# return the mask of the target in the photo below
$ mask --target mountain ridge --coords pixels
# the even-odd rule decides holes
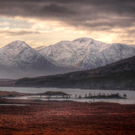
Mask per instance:
[[[57,64],[58,66],[63,67],[67,66],[68,67],[72,67],[78,63],[79,62],[83,60],[85,56],[89,54],[87,53],[92,53],[92,50],[93,52],[95,48],[98,43],[98,45],[97,49],[101,48],[101,46],[100,45],[109,46],[108,44],[101,42],[93,40],[95,39],[87,38],[79,38],[77,39],[76,39],[72,41],[62,41],[48,47],[42,48],[41,50],[37,50],[44,56],[46,56],[51,59],[49,60],[54,60]],[[93,42],[93,41],[97,43],[92,46],[91,42]]]
[[[135,49],[132,47],[122,44],[115,43],[113,44],[107,48],[102,51],[101,51],[97,54],[90,54],[82,61],[81,62],[79,66],[82,68],[80,69],[90,69],[90,67],[93,68],[95,68],[107,65],[108,64],[115,62],[119,60],[134,56],[135,54]]]
[[[79,38],[72,41],[62,41],[48,47],[45,47],[33,48],[28,45],[23,41],[16,40],[5,46],[1,48],[0,49],[0,74],[1,78],[12,78],[31,77],[43,75],[51,75],[61,73],[65,73],[74,71],[78,71],[90,69],[99,67],[104,66],[113,62],[130,57],[134,56],[135,54],[135,48],[131,46],[116,43],[114,44],[109,44],[98,41],[95,40],[91,38],[87,38],[83,37],[84,38]]]
[[[39,50],[37,50],[51,62],[52,61],[54,65],[56,65],[60,67],[65,67],[69,68],[69,71],[85,70],[95,68],[102,66],[104,66],[113,62],[115,62],[122,59],[134,56],[135,52],[135,48],[134,47],[123,44],[115,43],[111,44],[107,44],[99,41],[97,41],[91,38],[79,38],[72,41],[62,41],[57,43],[57,44],[46,47]],[[127,53],[126,55],[124,52],[125,50]],[[109,53],[111,50],[111,56]],[[120,51],[123,50],[123,52]],[[121,45],[121,49],[120,47]],[[126,49],[125,47],[126,45]],[[106,50],[107,48],[107,52]]]

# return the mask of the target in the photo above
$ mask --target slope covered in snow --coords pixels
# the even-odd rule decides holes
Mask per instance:
[[[71,41],[62,41],[54,45],[51,45],[51,46],[39,49],[38,52],[40,53],[47,59],[54,64],[60,67],[69,68],[71,69],[68,71],[82,70],[96,68],[102,66],[104,66],[113,62],[115,62],[119,60],[131,57],[135,55],[135,48],[131,46],[122,44],[114,43],[116,44],[108,44],[89,38],[81,38]]]
[[[80,38],[73,41],[63,41],[51,46],[43,48],[37,51],[40,51],[38,52],[45,56],[48,60],[52,62],[56,65],[62,67],[70,67],[74,66],[84,59],[87,55],[96,53],[101,51],[110,46],[107,44],[102,42],[96,41],[90,38]]]
[[[85,56],[85,59],[79,63],[78,68],[79,69],[90,69],[99,67],[104,66],[111,63],[127,58],[134,56],[135,56],[135,48],[127,45],[115,43],[116,44],[113,44],[107,48],[97,53],[93,54],[90,53],[86,58]]]
[[[0,48],[0,77],[3,78],[14,78],[23,77],[38,76],[49,75],[53,74],[64,73],[72,71],[83,70],[95,68],[109,64],[117,61],[123,59],[135,56],[135,47],[129,46],[130,45],[118,44],[108,44],[89,38],[81,38],[71,41],[62,41],[54,45],[53,45],[46,47],[39,47],[34,49],[27,45],[25,42],[21,41],[15,41],[9,44],[2,48]]]
[[[7,74],[7,72],[11,72],[13,74],[15,74],[16,71],[16,75],[14,76],[22,77],[25,73],[25,76],[32,74],[32,75],[36,75],[37,73],[42,71],[42,73],[46,74],[48,72],[49,74],[49,71],[53,70],[53,65],[47,60],[39,53],[25,43],[26,42],[20,41],[15,41],[11,43],[2,48],[0,48],[0,71],[3,76],[4,72],[3,74],[4,70]]]

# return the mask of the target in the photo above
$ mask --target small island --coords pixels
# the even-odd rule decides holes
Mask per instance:
[[[112,94],[108,94],[102,93],[101,92],[97,94],[93,93],[95,94],[89,93],[90,94],[85,94],[85,96],[75,94],[75,95],[64,93],[66,92],[58,91],[49,91],[42,93],[38,93],[34,94],[30,93],[22,93],[11,91],[13,92],[0,91],[0,98],[4,98],[9,97],[7,98],[13,97],[11,98],[18,97],[22,97],[26,96],[24,97],[28,96],[26,97],[37,99],[35,98],[42,99],[65,99],[63,98],[68,99],[127,99],[127,95],[125,94],[124,93],[122,97],[119,93]]]
[[[84,98],[87,98],[94,99],[92,98],[97,99],[126,99],[127,97],[126,93],[125,95],[124,93],[122,97],[119,93],[114,94],[110,94],[100,93],[96,95],[94,94],[93,96],[90,92],[88,96],[87,93]]]

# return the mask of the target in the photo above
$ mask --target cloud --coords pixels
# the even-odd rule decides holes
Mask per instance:
[[[17,31],[9,30],[0,30],[0,34],[5,34],[9,36],[17,36],[31,34],[42,34],[40,32],[34,31],[30,31],[26,30],[28,31],[21,30]]]
[[[50,14],[54,15],[53,14],[57,15],[57,14],[61,16],[61,15],[66,14],[72,14],[73,12],[73,11],[65,6],[63,6],[53,3],[54,4],[45,5],[41,8],[41,12],[45,13],[43,14],[47,14],[52,15]]]
[[[50,0],[21,0],[0,0],[0,15],[9,16],[15,17],[14,16],[30,17],[42,19],[44,20],[49,19],[62,21],[70,25],[76,26],[80,26],[86,28],[97,27],[97,25],[99,26],[103,26],[105,25],[111,28],[116,26],[121,27],[128,27],[132,25],[131,21],[135,21],[135,4],[134,0],[82,0]],[[117,16],[117,19],[113,18]],[[125,18],[127,19],[122,19],[121,17]],[[90,23],[86,23],[89,21]],[[91,22],[92,20],[93,22],[92,24]]]
[[[68,25],[75,28],[80,31],[83,30],[89,32],[101,32],[102,34],[102,31],[111,32],[118,35],[119,36],[123,35],[123,32],[126,32],[125,33],[127,37],[131,36],[133,38],[135,31],[130,29],[134,27],[135,27],[135,1],[133,0],[11,0],[0,0],[0,15],[2,16],[13,17],[17,17],[17,16],[25,18],[30,18],[37,19],[45,21],[51,21],[49,20],[62,22],[65,26]],[[122,29],[126,29],[128,31],[122,31],[124,30]],[[119,29],[119,31],[116,30]]]

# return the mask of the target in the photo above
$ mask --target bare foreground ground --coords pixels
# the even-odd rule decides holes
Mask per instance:
[[[24,106],[0,106],[0,135],[135,135],[135,105],[123,105],[111,103],[88,103],[66,102],[44,102],[34,101],[22,100],[21,103],[27,103],[30,105]],[[0,99],[0,103],[20,103],[20,100],[4,100]]]

